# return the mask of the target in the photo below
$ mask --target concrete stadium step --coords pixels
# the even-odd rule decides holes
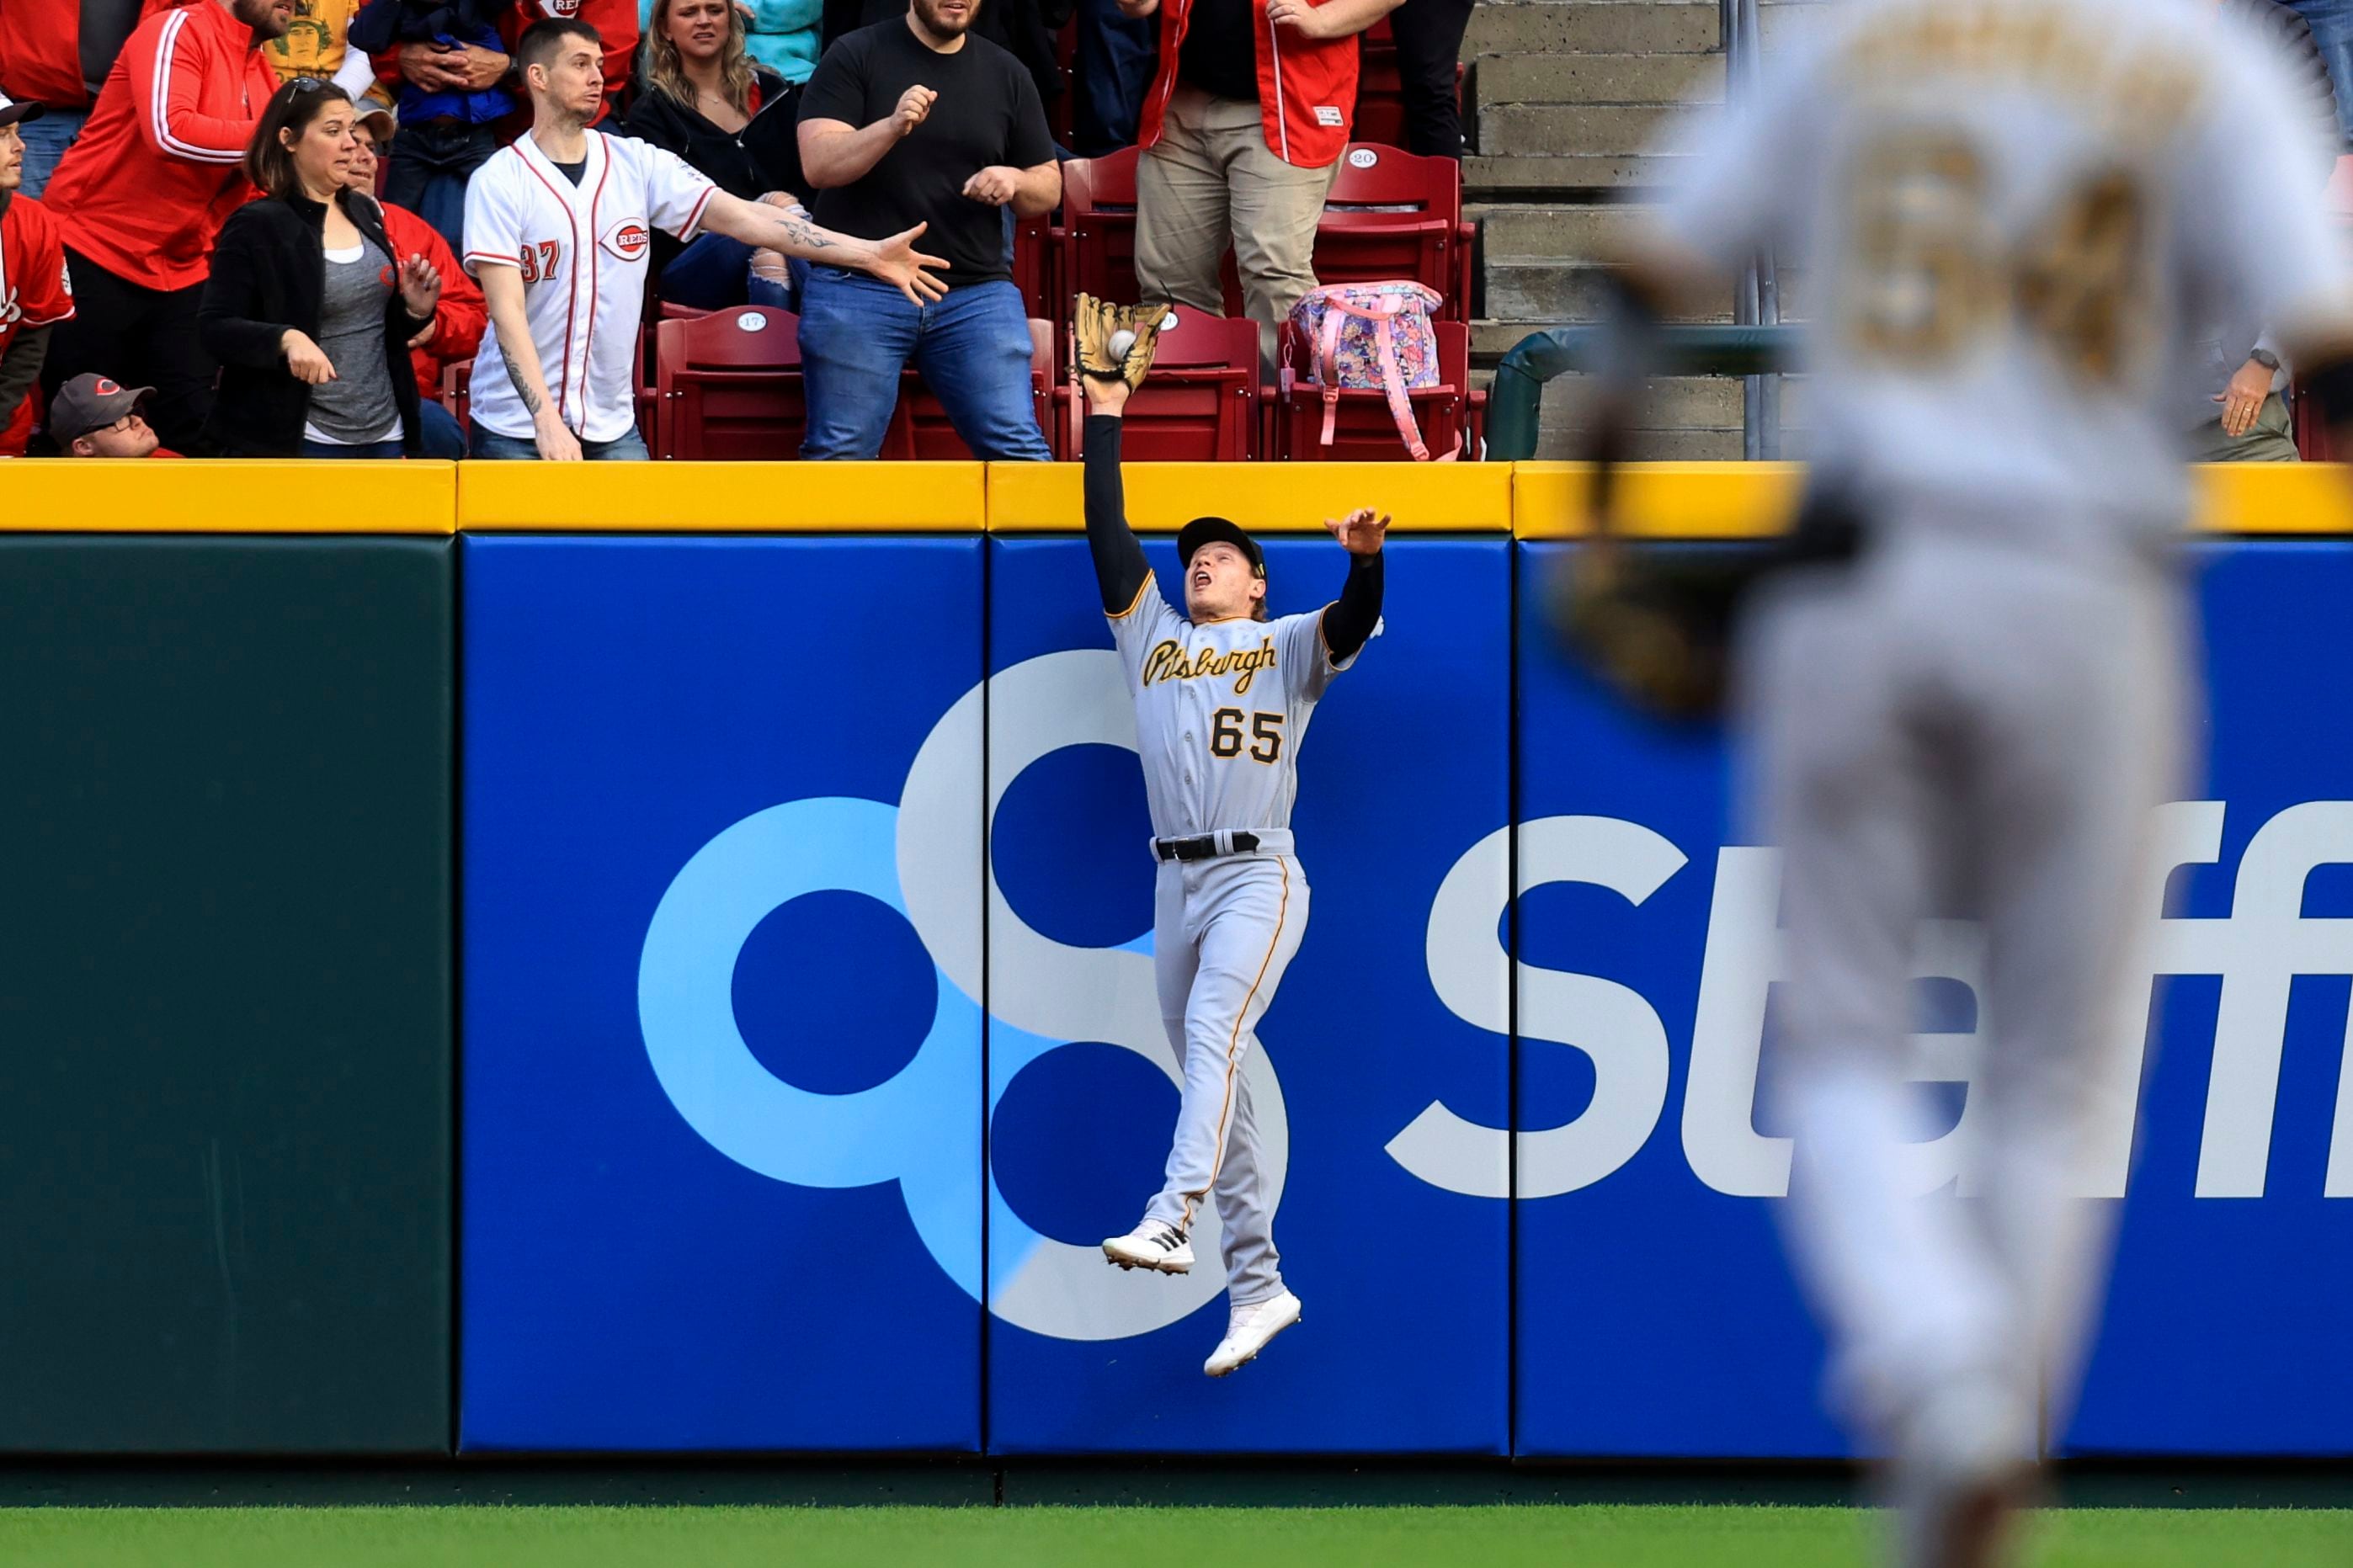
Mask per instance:
[[[1509,55],[1481,59],[1477,97],[1482,108],[1506,105],[1584,103],[1592,104],[1655,104],[1689,101],[1721,101],[1725,72],[1721,54],[1594,53],[1576,55]]]
[[[1704,54],[1719,48],[1719,9],[1715,0],[1536,0],[1533,3],[1491,0],[1474,9],[1466,38],[1466,50],[1473,56],[1615,52]]]

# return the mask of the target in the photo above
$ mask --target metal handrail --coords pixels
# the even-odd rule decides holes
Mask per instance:
[[[1601,361],[1609,326],[1590,324],[1542,331],[1523,338],[1499,363],[1490,395],[1486,428],[1486,458],[1493,462],[1533,458],[1537,447],[1543,385],[1559,375],[1588,371]],[[1659,328],[1654,345],[1657,374],[1716,375],[1775,379],[1797,353],[1798,328],[1778,324],[1673,325]]]
[[[1726,104],[1748,98],[1760,90],[1763,51],[1758,0],[1719,0],[1721,26],[1726,64]],[[1776,458],[1780,455],[1781,383],[1778,374],[1749,375],[1744,385],[1744,455],[1747,459]],[[1769,327],[1780,324],[1780,305],[1777,265],[1769,247],[1753,258],[1736,287],[1735,323]]]

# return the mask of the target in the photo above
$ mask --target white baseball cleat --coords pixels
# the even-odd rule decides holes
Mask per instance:
[[[1300,1300],[1287,1290],[1278,1296],[1250,1306],[1232,1309],[1227,1335],[1205,1363],[1204,1372],[1212,1378],[1224,1377],[1256,1357],[1274,1336],[1301,1321],[1302,1306]]]
[[[1186,1274],[1195,1260],[1187,1233],[1161,1221],[1146,1219],[1126,1235],[1106,1239],[1101,1247],[1107,1260],[1125,1270],[1139,1268],[1171,1274]]]

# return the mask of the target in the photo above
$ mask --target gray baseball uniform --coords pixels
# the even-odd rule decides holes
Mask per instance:
[[[1098,416],[1086,426],[1088,526],[1106,614],[1136,706],[1137,737],[1158,865],[1153,938],[1163,1021],[1184,1072],[1179,1111],[1163,1184],[1145,1215],[1189,1232],[1197,1204],[1215,1193],[1232,1306],[1248,1307],[1283,1291],[1259,1164],[1257,1134],[1241,1064],[1306,928],[1311,893],[1289,832],[1298,756],[1314,707],[1335,673],[1348,668],[1378,622],[1379,558],[1355,558],[1344,598],[1322,612],[1275,618],[1189,622],[1162,595],[1120,510],[1118,419]]]
[[[2088,1110],[2116,1088],[2114,1008],[2136,1001],[2120,985],[2150,813],[2178,782],[2187,606],[2167,550],[2187,510],[2176,406],[2200,325],[2224,313],[2306,328],[2343,321],[2344,285],[2280,74],[2256,44],[2183,0],[1857,0],[1749,104],[1696,137],[1690,174],[1662,217],[1675,247],[1729,269],[1768,243],[1804,269],[1823,311],[1809,340],[1816,477],[1849,492],[1873,528],[1861,560],[1777,582],[1744,627],[1742,714],[1754,738],[1762,824],[1786,852],[1788,1066],[1780,1081],[1799,1151],[1789,1215],[1795,1253],[1832,1331],[1834,1394],[1849,1414],[1901,1453],[1926,1405],[1958,1383],[2001,1389],[2018,1453],[2031,1453],[2045,1375],[2058,1422],[2075,1382],[2107,1253],[2108,1208],[2075,1197]],[[1914,1201],[1902,1145],[1933,1135],[1910,1070],[1911,959],[1920,918],[1977,915],[1988,927],[1986,1058],[1970,1088],[1969,1206]]]

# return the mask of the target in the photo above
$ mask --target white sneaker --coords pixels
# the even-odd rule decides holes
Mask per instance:
[[[1186,1233],[1162,1221],[1145,1219],[1127,1235],[1105,1239],[1102,1248],[1107,1260],[1125,1270],[1136,1268],[1179,1275],[1188,1272],[1195,1259]]]
[[[1209,1377],[1224,1377],[1256,1357],[1274,1336],[1301,1321],[1302,1305],[1298,1298],[1287,1291],[1257,1304],[1232,1309],[1227,1335],[1205,1363],[1204,1371]]]

